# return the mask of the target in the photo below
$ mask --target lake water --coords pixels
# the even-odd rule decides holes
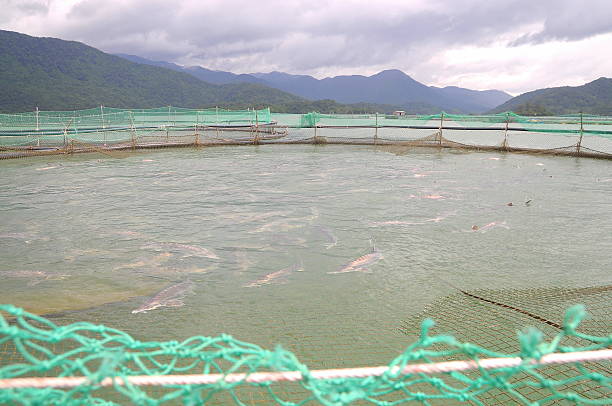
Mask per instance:
[[[271,145],[137,152],[121,160],[95,155],[0,161],[0,301],[52,316],[59,325],[82,320],[124,330],[141,340],[179,340],[194,335],[214,336],[223,333],[269,348],[280,343],[312,368],[385,364],[412,341],[398,330],[402,322],[423,309],[426,304],[453,291],[443,280],[465,289],[488,289],[595,285],[611,283],[612,218],[611,214],[612,168],[609,161],[560,157],[445,151],[423,149],[397,154],[388,149],[342,145]],[[147,312],[131,313],[164,287],[188,280],[193,281],[192,293],[187,293],[182,307],[161,307]],[[367,267],[336,273],[346,264],[374,249],[382,256]]]

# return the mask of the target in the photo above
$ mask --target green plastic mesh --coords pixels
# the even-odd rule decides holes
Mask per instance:
[[[258,124],[269,124],[271,120],[270,108],[255,110],[229,110],[217,108],[209,109],[189,109],[173,107],[167,107],[152,109],[120,109],[101,106],[93,109],[70,111],[40,111],[11,114],[0,114],[0,136],[15,136],[33,134],[43,136],[67,134],[72,135],[84,133],[130,129],[139,129],[165,127],[171,127],[175,128],[201,126],[246,126]]]
[[[503,393],[506,397],[503,403],[536,405],[561,403],[608,404],[612,401],[610,362],[598,369],[590,368],[589,362],[571,364],[571,370],[562,374],[547,373],[547,366],[529,365],[528,361],[553,353],[604,349],[612,346],[612,335],[594,336],[577,330],[585,315],[584,306],[573,306],[567,310],[561,328],[551,340],[545,339],[545,333],[533,328],[519,333],[515,352],[501,352],[475,344],[463,342],[449,334],[431,335],[434,323],[430,318],[422,321],[417,340],[390,363],[389,367],[401,367],[416,363],[431,363],[450,359],[477,360],[493,357],[522,357],[525,361],[521,366],[488,370],[482,369],[464,373],[454,372],[427,375],[422,373],[407,375],[389,371],[380,376],[344,379],[314,379],[306,366],[300,363],[294,354],[279,347],[271,351],[235,339],[227,335],[215,337],[193,337],[183,341],[151,342],[138,341],[126,333],[109,327],[82,322],[63,326],[10,305],[0,305],[0,379],[31,377],[88,377],[87,383],[72,389],[0,389],[0,404],[109,405],[130,403],[140,405],[177,404],[265,404],[298,405],[318,403],[330,406],[357,404],[393,405],[411,402],[426,404],[451,404],[465,402],[478,405],[488,404],[491,394]],[[163,387],[138,387],[128,383],[102,388],[98,383],[107,378],[147,375],[230,373],[253,373],[262,371],[299,371],[304,379],[293,383],[264,382],[255,384],[242,381],[230,383],[224,381],[203,385],[171,385]],[[536,400],[525,395],[525,390],[539,393]]]
[[[511,112],[485,115],[467,115],[451,114],[443,112],[433,115],[392,115],[387,114],[351,115],[346,114],[340,115],[321,114],[316,112],[311,112],[302,115],[299,127],[330,126],[349,127],[423,127],[437,128],[441,123],[444,128],[452,128],[456,126],[462,129],[481,130],[495,129],[500,130],[505,130],[507,124],[508,130],[545,133],[597,135],[612,139],[612,117],[588,115],[574,115],[543,117],[521,116]]]
[[[89,110],[45,112],[41,111],[13,114],[0,114],[0,159],[23,158],[31,156],[93,152],[113,156],[113,151],[158,148],[177,146],[198,146],[279,143],[351,144],[374,145],[398,145],[402,147],[422,147],[459,148],[475,150],[591,157],[612,159],[612,117],[588,115],[576,115],[541,117],[521,116],[510,112],[484,115],[465,115],[444,113],[425,115],[377,114],[323,114],[316,112],[304,114],[272,114],[269,108],[257,110],[191,109],[168,107],[153,109],[123,109],[100,107]]]

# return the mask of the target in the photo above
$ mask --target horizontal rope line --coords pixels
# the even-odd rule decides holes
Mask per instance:
[[[97,384],[92,383],[87,377],[39,378],[24,378],[0,379],[0,389],[37,388],[70,388],[82,385],[110,386],[117,385],[125,385],[125,381],[132,385],[142,386],[212,384],[220,382],[233,383],[241,382],[253,383],[289,381],[299,381],[304,379],[300,371],[287,371],[285,372],[257,372],[249,374],[243,373],[230,374],[178,375],[144,375],[110,378],[106,378]],[[428,364],[418,364],[408,365],[403,368],[386,366],[374,367],[316,370],[310,372],[310,376],[315,379],[355,378],[375,376],[380,376],[386,373],[407,375],[416,373],[431,374],[480,369],[491,369],[513,367],[523,365],[536,366],[577,362],[586,362],[612,359],[612,349],[564,353],[556,353],[545,355],[539,360],[530,360],[526,362],[521,357],[505,358],[493,358],[476,361],[453,361]]]

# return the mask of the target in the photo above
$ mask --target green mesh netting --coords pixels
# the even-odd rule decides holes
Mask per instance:
[[[578,331],[580,322],[585,318],[584,308],[576,305],[567,310],[562,326],[552,340],[545,340],[543,332],[532,328],[519,333],[516,353],[504,353],[461,341],[450,335],[430,335],[434,322],[429,319],[422,321],[418,339],[388,365],[401,368],[413,363],[430,363],[450,359],[477,360],[492,357],[522,357],[525,361],[519,366],[467,372],[453,372],[427,375],[422,373],[403,375],[393,369],[378,376],[343,379],[314,379],[305,365],[301,364],[293,354],[278,347],[272,352],[225,335],[217,337],[193,337],[184,341],[144,342],[136,340],[126,333],[106,326],[81,323],[59,326],[48,320],[10,305],[0,305],[0,388],[5,379],[31,377],[87,377],[87,382],[71,389],[43,388],[0,389],[0,404],[109,405],[130,403],[140,405],[177,404],[265,404],[298,405],[318,403],[330,406],[357,404],[393,405],[416,401],[425,404],[451,404],[465,402],[478,405],[489,404],[486,397],[493,392],[501,392],[508,397],[502,404],[610,404],[612,397],[609,359],[604,369],[589,369],[589,362],[571,364],[571,372],[556,374],[546,373],[547,367],[530,364],[528,360],[539,359],[546,354],[605,349],[612,345],[612,335],[594,336]],[[299,382],[287,383],[262,382],[256,383],[218,381],[210,384],[137,387],[124,380],[128,376],[142,375],[255,373],[262,371],[299,371],[303,377]],[[99,384],[104,378],[116,378],[125,384],[103,388]],[[524,396],[525,390],[538,390],[537,400]],[[596,387],[595,393],[586,389]]]
[[[102,107],[87,110],[46,112],[41,111],[13,114],[0,114],[0,159],[21,158],[44,155],[96,152],[110,156],[109,150],[144,149],[178,146],[198,146],[279,143],[352,144],[375,145],[383,144],[416,147],[462,148],[475,150],[591,157],[612,159],[612,117],[588,115],[574,115],[543,117],[521,116],[510,112],[485,115],[465,115],[444,113],[425,115],[384,114],[323,114],[316,112],[304,114],[272,114],[269,108],[257,110],[191,109],[168,107],[153,109],[119,109]]]
[[[330,126],[345,127],[412,127],[419,128],[424,127],[433,129],[438,128],[440,124],[447,129],[491,130],[490,129],[546,133],[598,135],[608,138],[612,138],[612,131],[609,126],[612,125],[612,117],[585,115],[574,115],[542,117],[521,116],[511,112],[486,115],[467,115],[451,114],[443,112],[432,115],[381,115],[377,114],[361,115],[353,115],[345,114],[339,115],[321,114],[314,111],[301,116],[299,127]]]
[[[103,131],[168,127],[178,128],[183,127],[194,128],[194,126],[248,126],[258,124],[262,125],[271,123],[271,114],[269,108],[257,110],[229,110],[217,108],[209,109],[189,109],[173,107],[167,107],[152,109],[120,109],[101,106],[93,109],[70,111],[40,111],[10,114],[0,114],[0,136],[15,136],[31,134],[42,136],[60,135],[66,133],[70,135]]]

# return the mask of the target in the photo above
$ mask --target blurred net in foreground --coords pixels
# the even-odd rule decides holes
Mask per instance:
[[[291,353],[279,347],[272,351],[222,335],[217,337],[193,337],[181,342],[142,342],[119,330],[83,322],[62,326],[10,305],[0,305],[0,404],[55,404],[60,405],[94,404],[105,405],[130,403],[141,405],[174,404],[270,404],[291,405],[314,404],[335,405],[358,404],[393,405],[416,401],[425,404],[453,404],[457,403],[490,404],[489,400],[504,395],[504,403],[539,405],[559,402],[589,404],[609,404],[612,400],[609,371],[611,335],[591,335],[577,330],[585,315],[582,305],[571,307],[567,312],[560,328],[550,341],[541,330],[531,329],[520,333],[513,352],[505,352],[471,343],[465,343],[450,335],[429,335],[434,324],[429,318],[422,322],[417,340],[387,366],[363,370],[310,371]],[[18,378],[81,378],[74,386],[61,379],[39,385]],[[566,356],[579,357],[561,362],[568,371],[549,373],[558,366],[538,365]],[[443,361],[457,359],[464,368],[444,369]],[[595,354],[601,362],[588,361],[585,354]],[[164,384],[163,379],[177,378],[176,375],[190,375]],[[277,379],[278,375],[294,377],[288,382]],[[203,373],[199,381],[189,380]],[[602,367],[591,368],[591,363]]]

